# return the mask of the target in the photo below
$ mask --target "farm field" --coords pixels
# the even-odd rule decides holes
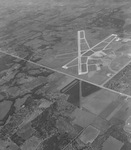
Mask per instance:
[[[33,63],[1,53],[1,60],[4,60],[4,63],[0,69],[0,74],[1,78],[0,82],[1,96],[0,107],[1,105],[0,114],[0,123],[1,128],[0,133],[0,139],[4,142],[6,138],[10,138],[11,142],[7,144],[11,147],[16,146],[13,147],[19,147],[23,150],[26,149],[34,144],[33,148],[44,146],[42,147],[50,146],[49,143],[57,139],[58,134],[63,140],[63,135],[66,139],[66,143],[62,144],[58,144],[57,147],[63,148],[90,125],[92,125],[93,129],[96,128],[99,132],[92,137],[97,137],[99,133],[103,132],[103,129],[107,129],[109,127],[108,122],[106,119],[112,112],[112,107],[109,106],[114,102],[113,108],[116,109],[119,104],[124,105],[125,103],[126,96],[98,87],[90,83],[86,82],[55,72],[44,67],[38,65],[34,65]],[[44,142],[45,138],[49,138],[48,143]],[[103,119],[102,112],[107,115]],[[49,133],[45,136],[44,132]],[[52,120],[55,124],[51,124]],[[50,128],[46,127],[50,124]],[[97,128],[95,127],[97,121]],[[47,121],[45,115],[48,119]],[[50,113],[52,114],[50,117]]]

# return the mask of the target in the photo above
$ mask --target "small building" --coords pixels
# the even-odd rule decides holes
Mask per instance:
[[[125,132],[130,133],[131,133],[131,116],[129,116],[125,122],[125,124],[124,128],[123,128]]]

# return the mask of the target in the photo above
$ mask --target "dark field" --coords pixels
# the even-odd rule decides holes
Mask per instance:
[[[100,90],[101,90],[101,88],[86,82],[81,82],[81,87],[82,97],[84,97],[89,96],[89,95],[94,93]]]

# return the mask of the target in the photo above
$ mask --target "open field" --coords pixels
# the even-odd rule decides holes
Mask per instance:
[[[79,138],[83,143],[87,144],[88,142],[92,143],[96,137],[97,137],[100,131],[97,129],[91,126],[88,126],[80,136]]]
[[[97,92],[82,99],[81,102],[81,106],[86,109],[97,115],[98,115],[105,109],[106,112],[106,109],[112,102],[117,100],[118,99],[120,99],[119,94],[114,93],[104,89],[102,89]],[[119,100],[118,101],[119,104]]]
[[[122,147],[123,145],[124,144],[112,137],[109,137],[105,143],[103,145],[103,149],[101,150],[111,150],[109,149],[116,150],[120,150]]]

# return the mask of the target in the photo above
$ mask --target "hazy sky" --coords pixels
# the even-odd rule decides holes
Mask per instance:
[[[0,0],[0,5],[11,6],[18,5],[22,5],[20,4],[25,5],[31,5],[40,3],[44,3],[48,1],[48,2],[52,0]]]
[[[74,3],[83,2],[87,1],[87,2],[91,0],[0,0],[0,6],[4,6],[2,5],[7,6],[22,5],[37,5],[35,4],[40,5],[44,4],[43,5],[46,3],[49,3],[54,5],[56,3],[64,3],[62,4],[67,3],[74,2],[72,3],[76,2]]]

